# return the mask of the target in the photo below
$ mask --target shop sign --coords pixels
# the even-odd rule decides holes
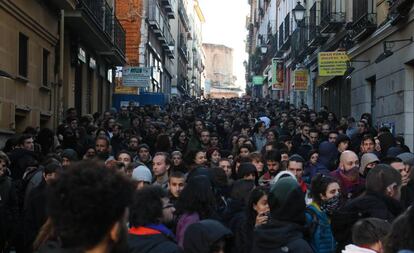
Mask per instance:
[[[123,86],[144,88],[149,87],[151,79],[152,72],[150,67],[124,67],[122,71],[122,84]]]
[[[264,77],[262,76],[253,76],[252,82],[253,80],[253,85],[263,85],[264,79]]]
[[[308,80],[308,71],[305,69],[297,69],[299,70],[295,70],[294,76],[294,80],[295,90],[300,91],[305,91],[307,90]]]
[[[272,60],[272,90],[283,90],[284,88],[284,68],[283,61],[282,59],[274,58]]]
[[[343,76],[346,71],[348,67],[346,62],[349,62],[349,58],[345,51],[339,51],[335,52],[320,52],[318,55],[318,64],[319,76]]]

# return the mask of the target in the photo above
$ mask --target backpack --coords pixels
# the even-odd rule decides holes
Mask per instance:
[[[309,215],[311,218],[311,222],[306,224],[305,229],[305,239],[309,242],[311,242],[316,230],[318,225],[319,225],[319,219],[315,211],[311,208],[307,207],[305,213],[305,215]]]
[[[341,252],[341,250],[345,248],[346,245],[352,243],[352,228],[355,223],[359,220],[365,218],[370,217],[369,213],[358,210],[338,210],[332,214],[331,219],[331,226],[334,237],[337,242],[337,252]]]

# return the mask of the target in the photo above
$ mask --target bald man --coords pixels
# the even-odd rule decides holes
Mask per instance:
[[[347,199],[352,199],[360,195],[364,191],[365,185],[365,180],[359,176],[359,159],[357,155],[352,151],[347,150],[343,152],[340,157],[340,162],[338,167],[335,171],[331,172],[331,176],[335,178],[339,181],[341,188],[342,195]]]

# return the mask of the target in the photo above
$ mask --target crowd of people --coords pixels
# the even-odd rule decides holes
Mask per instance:
[[[402,136],[394,136],[387,127],[376,128],[370,114],[366,113],[359,118],[345,117],[338,118],[324,106],[316,112],[303,105],[299,109],[288,103],[273,100],[245,99],[187,100],[174,99],[164,107],[154,106],[127,106],[91,115],[78,115],[74,108],[67,109],[65,120],[56,130],[29,127],[21,134],[9,138],[0,152],[0,252],[115,252],[152,253],[162,252],[207,253],[241,253],[276,252],[311,253],[358,252],[381,253],[414,252],[414,172],[414,155],[406,145]]]

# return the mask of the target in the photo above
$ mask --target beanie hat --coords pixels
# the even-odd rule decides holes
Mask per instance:
[[[152,183],[152,176],[151,172],[147,167],[143,165],[140,165],[134,169],[132,175],[132,179],[138,181],[142,181],[150,183]]]
[[[371,163],[375,162],[379,162],[380,161],[378,157],[373,153],[365,153],[361,158],[361,163],[359,172],[362,176],[363,175],[365,174],[366,166]]]
[[[257,174],[257,170],[255,166],[252,163],[248,162],[244,162],[246,163],[241,163],[239,167],[238,174],[238,178],[242,178],[250,174]]]
[[[271,215],[272,219],[283,221],[293,222],[302,225],[304,225],[306,221],[305,215],[306,205],[305,200],[305,196],[296,180],[291,177],[283,177],[278,180],[271,188],[269,193],[268,200]]]
[[[399,187],[402,183],[401,174],[391,166],[386,164],[379,164],[371,169],[368,173],[366,179],[366,190],[372,192],[378,193],[380,194],[384,194],[387,188],[394,183]]]
[[[144,149],[150,150],[150,149],[149,145],[148,145],[144,143],[142,145],[141,143],[138,147],[138,151],[139,150],[142,148],[146,148]]]
[[[400,154],[396,157],[399,158],[406,164],[411,165],[409,166],[414,166],[414,153],[405,152],[405,153]]]
[[[276,184],[279,180],[283,178],[290,177],[294,179],[296,182],[297,180],[295,176],[292,172],[288,171],[282,171],[279,173],[271,180],[270,185],[272,185]]]
[[[78,160],[78,155],[75,150],[71,149],[67,149],[63,150],[63,151],[61,155],[62,158],[66,158],[71,161],[78,161],[79,159]]]
[[[294,191],[295,189],[299,187],[299,185],[297,181],[291,177],[282,177],[271,187],[269,195],[269,206],[271,207],[275,207],[283,205],[285,203],[290,192]]]

